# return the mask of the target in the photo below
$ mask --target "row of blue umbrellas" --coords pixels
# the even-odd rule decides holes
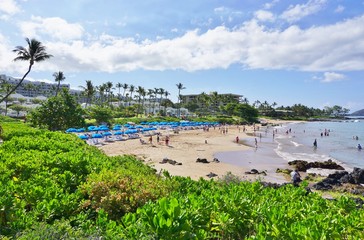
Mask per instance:
[[[123,124],[125,125],[117,124],[111,129],[115,131],[113,135],[132,134],[136,133],[139,131],[143,132],[157,130],[157,127],[165,126],[173,128],[178,127],[192,127],[197,126],[216,125],[220,123],[216,122],[196,122],[183,121],[179,122],[141,122],[140,125],[135,126],[134,124]],[[97,126],[89,126],[87,129],[88,131],[93,132],[104,131],[100,135],[99,133],[95,133],[90,136],[93,138],[101,138],[105,136],[111,136],[112,134],[109,127],[105,125],[101,125]],[[77,133],[86,132],[86,128],[70,128],[65,131],[68,133],[76,132]],[[79,135],[80,138],[84,139],[88,139],[90,137],[87,135]],[[125,131],[121,131],[125,129]]]

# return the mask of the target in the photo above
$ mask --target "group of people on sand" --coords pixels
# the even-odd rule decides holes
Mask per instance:
[[[167,134],[164,139],[166,147],[167,146],[169,146],[170,137]],[[151,134],[148,139],[149,144],[153,144],[153,137]],[[160,133],[157,133],[156,139],[158,144],[160,144]],[[140,139],[140,143],[143,144],[147,143],[142,139]]]

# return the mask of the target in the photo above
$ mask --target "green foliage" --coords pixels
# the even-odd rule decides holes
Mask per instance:
[[[228,115],[232,115],[237,116],[244,119],[249,122],[256,122],[257,120],[258,114],[258,110],[248,104],[232,103],[228,103],[223,109]]]
[[[91,117],[91,118],[95,119],[98,124],[105,123],[110,125],[113,121],[113,117],[112,112],[110,108],[105,106],[94,106],[89,109],[89,114]]]
[[[45,128],[49,130],[65,130],[71,127],[81,127],[85,125],[85,122],[82,116],[83,115],[83,111],[80,105],[75,101],[74,97],[69,94],[64,88],[60,95],[54,97],[50,97],[47,101],[43,102],[41,106],[31,113],[30,120],[31,124],[38,127]]]
[[[364,225],[360,219],[364,216],[364,210],[356,208],[353,201],[345,197],[335,201],[325,200],[315,193],[308,194],[304,188],[288,185],[279,189],[263,187],[260,183],[243,182],[232,184],[221,184],[211,181],[202,180],[195,182],[188,179],[179,179],[182,191],[167,198],[163,198],[155,203],[149,203],[138,209],[136,213],[127,214],[122,220],[125,226],[125,236],[129,239],[145,239],[149,237],[163,239],[294,239],[360,239],[364,237]]]
[[[23,229],[28,229],[39,222],[51,224],[56,220],[73,218],[81,214],[87,216],[86,220],[91,219],[95,221],[98,214],[83,207],[84,203],[95,200],[92,190],[92,182],[104,179],[106,184],[112,183],[116,184],[125,179],[130,180],[124,188],[111,186],[112,196],[117,196],[127,190],[128,197],[124,199],[129,206],[120,215],[114,214],[109,217],[120,217],[126,212],[134,210],[145,202],[167,193],[168,188],[155,175],[155,171],[141,162],[130,156],[120,157],[108,157],[96,148],[86,144],[75,135],[32,129],[23,124],[15,123],[4,123],[4,142],[0,147],[0,235],[12,235]],[[104,202],[98,207],[97,211],[104,210],[106,214],[110,206]],[[88,195],[87,189],[91,189]]]

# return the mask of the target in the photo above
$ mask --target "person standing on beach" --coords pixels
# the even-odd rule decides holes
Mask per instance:
[[[258,148],[258,142],[256,137],[255,140],[255,148]]]
[[[297,170],[293,170],[290,174],[291,176],[291,180],[293,184],[293,185],[297,186],[300,181],[301,183],[301,177],[298,171]]]
[[[239,138],[240,137],[236,136],[236,143],[239,143]]]
[[[166,146],[169,146],[169,136],[166,136],[165,138],[165,142]]]

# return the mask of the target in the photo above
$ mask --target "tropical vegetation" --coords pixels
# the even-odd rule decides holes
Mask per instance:
[[[261,182],[249,183],[229,174],[219,181],[202,179],[195,181],[188,178],[170,176],[167,172],[158,175],[151,167],[132,156],[108,157],[95,147],[87,145],[75,135],[31,128],[23,123],[2,117],[1,122],[4,131],[0,137],[5,141],[0,146],[0,238],[7,239],[168,239],[362,239],[364,235],[364,210],[352,199],[344,195],[334,201],[325,199],[318,194],[306,191],[305,184],[297,188],[289,184],[279,188],[267,187]]]

